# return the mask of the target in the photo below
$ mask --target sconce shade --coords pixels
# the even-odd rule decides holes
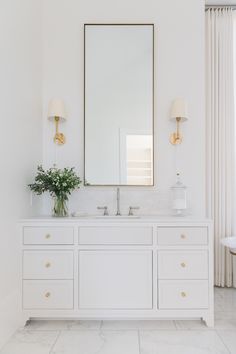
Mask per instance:
[[[56,118],[54,117],[59,117],[60,121],[66,121],[66,115],[65,106],[63,101],[59,99],[53,99],[49,102],[48,111],[48,118],[49,120],[53,120]]]
[[[186,100],[185,100],[181,98],[178,98],[174,100],[172,104],[171,109],[170,119],[172,120],[176,120],[176,118],[181,118],[181,120],[182,122],[188,120],[188,109]]]

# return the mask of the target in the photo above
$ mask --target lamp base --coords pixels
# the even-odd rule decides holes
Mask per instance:
[[[173,145],[178,145],[182,143],[182,136],[180,134],[174,133],[172,135],[171,133],[170,139],[170,143]]]
[[[54,137],[54,143],[58,145],[62,145],[65,144],[66,140],[64,134],[62,133],[56,133]]]

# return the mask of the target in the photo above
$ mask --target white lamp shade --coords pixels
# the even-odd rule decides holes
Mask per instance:
[[[48,119],[50,120],[54,120],[55,117],[59,117],[61,122],[66,120],[66,115],[65,106],[63,101],[59,99],[53,99],[49,102],[48,111]]]
[[[170,118],[172,120],[176,120],[176,118],[181,118],[181,121],[186,121],[188,118],[188,109],[186,100],[185,100],[181,98],[178,98],[174,100],[172,104]]]

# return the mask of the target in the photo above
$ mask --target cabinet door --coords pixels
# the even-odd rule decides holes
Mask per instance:
[[[82,309],[152,309],[152,251],[104,250],[96,250],[94,251],[79,251],[79,307]]]

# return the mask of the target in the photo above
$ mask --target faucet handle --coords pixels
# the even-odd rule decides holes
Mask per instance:
[[[140,208],[141,207],[134,206],[130,206],[129,209],[129,213],[128,214],[129,216],[133,216],[134,214],[133,215],[133,210],[139,210]]]
[[[106,206],[98,206],[97,209],[100,210],[104,210],[104,214],[102,215],[107,216],[109,215],[108,211],[108,207]]]

